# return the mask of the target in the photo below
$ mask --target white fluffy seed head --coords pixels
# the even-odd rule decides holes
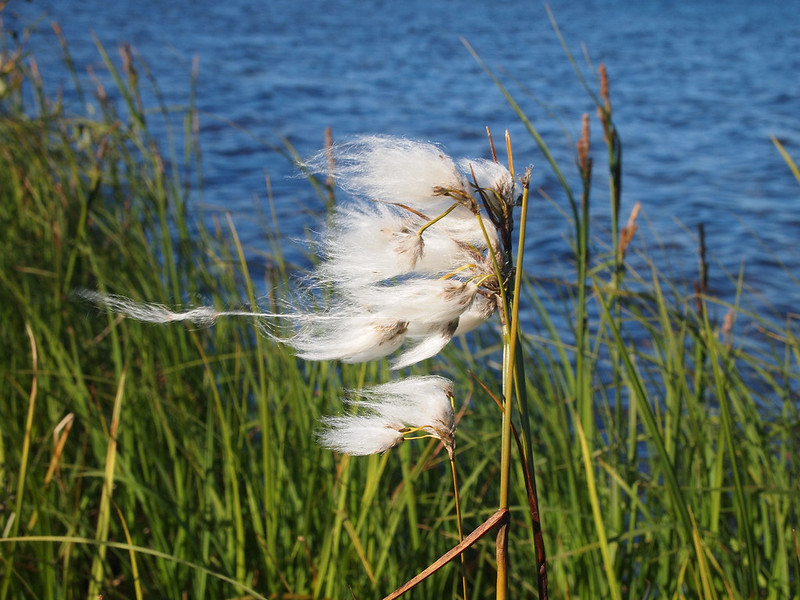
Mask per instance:
[[[367,455],[385,452],[399,443],[403,440],[403,434],[400,430],[387,426],[384,420],[379,416],[348,416],[344,417],[328,417],[321,420],[325,428],[317,434],[319,442],[323,447],[345,454],[354,455]]]
[[[334,174],[339,187],[352,194],[371,200],[402,204],[425,212],[452,204],[453,200],[433,192],[438,188],[457,190],[463,193],[469,193],[469,184],[452,159],[437,146],[433,144],[389,136],[361,136],[349,142],[333,145]],[[312,171],[327,172],[331,154],[324,152],[309,160],[305,166]]]
[[[460,315],[457,327],[453,335],[454,336],[465,334],[475,329],[488,320],[496,310],[496,302],[494,297],[488,297],[482,294],[476,294],[470,307]]]
[[[404,368],[435,355],[451,340],[458,327],[460,316],[468,311],[479,289],[477,284],[467,281],[419,278],[392,284],[369,285],[340,292],[338,302],[327,313],[305,320],[296,335],[284,341],[294,348],[298,356],[306,360],[340,360],[351,363],[374,360],[388,356],[403,347],[403,351],[392,360],[392,369]]]
[[[470,262],[472,250],[446,227],[443,218],[441,227],[438,223],[423,230],[427,220],[402,209],[374,203],[358,203],[341,207],[336,213],[321,245],[324,260],[315,272],[318,281],[336,283],[343,286],[357,287],[398,277],[412,272],[434,276],[444,275],[455,267]],[[473,228],[478,226],[473,215],[470,222]]]
[[[358,296],[352,296],[372,313],[389,320],[400,320],[423,325],[442,323],[448,323],[456,319],[469,308],[478,289],[475,283],[449,279],[434,279],[420,278],[403,281],[390,285],[378,285],[366,286],[358,291]]]
[[[485,196],[495,210],[499,210],[499,203],[503,202],[510,207],[514,205],[514,180],[506,167],[494,161],[480,158],[482,159],[462,159],[458,161],[458,166],[465,174],[472,185],[484,190]]]
[[[419,428],[447,443],[452,444],[455,427],[455,421],[451,399],[453,387],[451,380],[438,376],[417,376],[373,387],[362,393],[363,400],[374,410],[388,420],[392,419],[410,428]]]
[[[284,341],[296,351],[299,357],[305,360],[339,360],[349,363],[354,363],[380,359],[396,351],[403,343],[407,327],[407,322],[376,317],[365,312],[355,313],[346,308],[324,318],[309,320],[296,335]]]
[[[358,398],[347,403],[371,414],[323,418],[324,430],[317,435],[323,446],[345,453],[359,455],[384,452],[401,441],[404,434],[414,437],[425,435],[438,438],[451,450],[454,444],[455,421],[452,405],[452,383],[447,379],[436,376],[423,376],[400,380],[352,393]]]

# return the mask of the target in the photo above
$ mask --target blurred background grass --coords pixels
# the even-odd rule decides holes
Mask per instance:
[[[293,270],[284,263],[273,231],[264,235],[274,254],[263,279],[269,295],[260,299],[234,228],[224,213],[208,228],[191,211],[191,201],[202,189],[191,81],[184,107],[143,106],[140,73],[146,70],[125,46],[112,56],[97,48],[118,89],[79,90],[95,108],[93,115],[68,114],[37,73],[35,55],[24,54],[13,40],[4,40],[0,80],[0,385],[0,598],[154,597],[361,598],[385,595],[455,544],[454,504],[446,457],[435,442],[406,443],[382,457],[350,458],[319,449],[313,436],[320,415],[339,412],[342,389],[388,380],[386,364],[305,364],[258,335],[247,320],[220,320],[212,329],[150,326],[93,310],[70,296],[75,289],[97,289],[170,305],[277,306],[290,297]],[[749,312],[744,290],[731,306],[705,293],[702,260],[696,289],[658,273],[645,244],[619,252],[620,151],[608,135],[609,199],[590,199],[591,162],[578,162],[582,189],[573,191],[563,176],[566,218],[574,224],[573,270],[556,282],[527,277],[524,295],[530,326],[523,336],[530,414],[552,598],[791,598],[800,595],[796,538],[800,432],[797,399],[798,342],[794,320],[779,321]],[[464,408],[456,445],[466,531],[471,530],[497,509],[499,410],[476,381],[497,387],[499,336],[488,326],[478,339],[456,341],[441,357],[416,369],[455,377],[459,406]],[[533,539],[521,469],[515,476],[510,588],[515,597],[536,597]],[[470,596],[484,598],[494,589],[494,545],[487,538],[466,554]],[[453,563],[425,582],[414,597],[456,597],[460,569]],[[615,236],[596,240],[590,228],[592,201],[614,203]],[[168,124],[166,137],[153,138],[148,124],[156,118]],[[597,102],[607,112],[591,126],[614,126],[602,93]],[[323,206],[329,191],[315,181]]]

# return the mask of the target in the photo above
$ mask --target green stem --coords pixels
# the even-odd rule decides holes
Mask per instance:
[[[95,538],[98,543],[97,552],[93,559],[91,569],[91,578],[87,598],[92,599],[101,597],[103,581],[106,565],[105,559],[107,547],[104,542],[108,540],[111,506],[111,497],[113,492],[117,454],[117,440],[126,376],[127,371],[123,370],[118,385],[112,412],[112,416],[109,428],[109,436],[104,469],[103,485],[98,512],[97,525]]]
[[[464,540],[462,524],[462,517],[457,479],[457,475],[454,457],[454,451],[452,447],[448,445],[447,449],[449,456],[453,482],[454,496],[456,513],[457,525],[459,544],[463,543]],[[463,553],[459,554],[461,566],[461,576],[462,588],[464,600],[468,600],[466,577],[465,558]]]
[[[440,215],[432,219],[426,223],[421,227],[417,233],[418,236],[422,236],[425,230],[439,221],[445,217],[449,214],[456,208],[461,204],[457,202],[452,205]]]

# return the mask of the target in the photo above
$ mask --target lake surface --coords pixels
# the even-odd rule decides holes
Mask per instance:
[[[280,230],[287,238],[302,238],[322,204],[302,179],[293,178],[290,164],[268,146],[287,138],[303,156],[322,148],[326,126],[338,139],[361,133],[386,133],[440,142],[454,156],[487,156],[486,125],[499,141],[505,128],[511,131],[517,166],[534,163],[533,189],[542,189],[553,202],[535,194],[529,229],[528,271],[543,277],[558,276],[567,266],[569,226],[559,211],[568,210],[566,199],[540,152],[496,87],[462,45],[462,36],[502,78],[547,141],[577,192],[579,182],[573,160],[583,112],[592,113],[594,162],[593,228],[601,244],[608,241],[608,206],[602,134],[593,109],[555,35],[543,3],[428,0],[357,2],[325,0],[211,2],[206,0],[84,0],[80,2],[12,0],[2,14],[6,30],[43,19],[28,44],[51,91],[71,85],[48,21],[59,21],[81,74],[90,66],[103,79],[104,69],[91,32],[112,52],[119,43],[129,42],[149,66],[168,104],[187,104],[193,56],[199,58],[198,99],[205,188],[194,208],[199,213],[230,210],[256,267],[269,248],[262,231],[269,176]],[[800,188],[769,138],[773,133],[800,162],[800,4],[797,0],[661,2],[553,0],[550,5],[568,45],[595,86],[597,65],[604,62],[609,72],[615,121],[624,145],[622,222],[636,201],[644,206],[634,249],[647,248],[678,279],[693,281],[697,274],[696,227],[703,222],[711,263],[711,291],[732,302],[734,286],[724,272],[736,274],[744,260],[746,284],[757,293],[759,311],[797,312],[800,290],[791,273],[800,274]],[[300,249],[289,251],[300,261]]]

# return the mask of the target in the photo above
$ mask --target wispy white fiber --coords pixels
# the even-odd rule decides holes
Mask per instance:
[[[365,414],[353,414],[346,416],[324,418],[322,422],[325,428],[318,434],[319,442],[325,447],[347,454],[360,455],[383,453],[407,437],[433,437],[441,440],[450,453],[454,445],[455,422],[452,404],[452,381],[436,376],[420,376],[396,381],[352,393],[355,398],[347,402],[353,409]]]
[[[185,321],[203,327],[212,326],[220,316],[226,316],[264,318],[270,318],[281,317],[282,315],[266,313],[256,313],[245,311],[219,311],[212,307],[202,306],[180,311],[173,310],[162,304],[152,303],[141,303],[120,295],[106,294],[88,290],[80,290],[75,292],[75,296],[98,306],[107,308],[115,312],[136,320],[152,323],[168,323]]]

